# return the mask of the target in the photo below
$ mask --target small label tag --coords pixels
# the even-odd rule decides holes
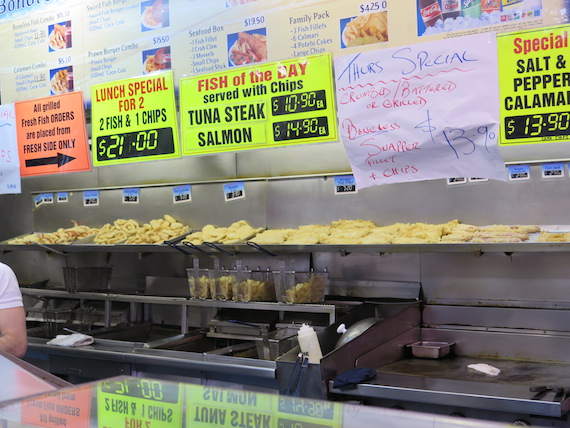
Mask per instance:
[[[126,189],[123,189],[123,203],[130,204],[138,204],[140,199],[140,189],[138,188],[130,188]]]
[[[224,185],[224,193],[225,201],[232,201],[245,198],[245,190],[243,182],[236,182],[234,183],[229,183]]]
[[[519,181],[530,180],[530,165],[513,165],[508,167],[509,173],[509,181]]]
[[[358,193],[354,176],[352,175],[346,175],[342,176],[334,176],[335,195],[344,194],[353,194]]]
[[[41,194],[34,197],[34,205],[36,208],[40,206],[43,202],[43,194]]]
[[[546,179],[555,178],[560,178],[564,177],[564,163],[547,163],[542,165],[542,178],[548,178]]]
[[[467,183],[467,178],[463,177],[456,177],[452,178],[448,178],[447,180],[447,184],[450,185],[454,185],[463,184]]]
[[[173,193],[173,203],[182,203],[189,202],[192,200],[191,193],[191,185],[180,185],[182,186],[177,186],[172,189]]]
[[[99,204],[99,191],[97,190],[89,190],[83,192],[84,206],[98,206]]]

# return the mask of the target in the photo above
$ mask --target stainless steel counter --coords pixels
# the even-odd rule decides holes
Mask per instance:
[[[369,383],[361,384],[349,391],[331,387],[331,393],[418,402],[442,406],[481,408],[506,412],[523,413],[553,417],[560,417],[569,411],[570,399],[564,394],[558,398],[553,390],[538,394],[529,390],[529,386],[556,386],[565,387],[570,385],[570,365],[563,364],[466,357],[450,357],[439,359],[430,359],[408,358],[377,368],[377,379]],[[501,375],[496,377],[487,375],[467,368],[467,364],[486,363],[501,369]]]
[[[262,385],[268,388],[277,388],[275,381],[276,362],[272,361],[190,352],[143,348],[115,340],[97,339],[89,346],[75,348],[47,345],[48,339],[30,338],[26,359],[47,359],[49,371],[52,373],[80,378],[84,380],[95,380],[118,375],[129,375],[141,372],[151,375],[174,375],[180,378],[189,377],[235,380],[237,377],[243,384]]]

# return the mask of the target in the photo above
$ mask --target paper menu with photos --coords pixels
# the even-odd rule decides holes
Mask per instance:
[[[16,132],[16,121],[14,104],[0,105],[0,194],[10,194],[21,193],[21,181],[19,173],[20,162],[19,162]]]
[[[497,146],[499,115],[496,39],[491,33],[465,37],[461,40],[444,40],[335,58],[335,70],[339,126],[345,148],[359,189],[375,185],[451,177],[476,177],[506,180],[505,168]]]
[[[0,101],[7,102],[38,98],[73,90],[84,91],[87,106],[90,107],[90,87],[95,84],[173,69],[177,81],[184,76],[210,73],[238,66],[331,52],[335,56],[417,43],[426,38],[410,28],[418,27],[418,7],[416,2],[336,0],[256,0],[85,0],[81,1],[59,0],[38,0],[32,5],[10,14],[0,14],[0,39],[8,42],[3,51],[10,60],[9,64],[0,65]],[[540,6],[532,10],[531,0],[517,2],[524,7],[525,16],[513,13],[513,20],[498,23],[492,30],[529,28],[560,23],[563,0],[540,0]],[[431,37],[455,37],[465,32],[488,31],[488,26],[444,32]],[[541,13],[530,16],[528,11],[537,9]],[[507,11],[500,12],[507,18]]]
[[[73,33],[72,24],[74,17],[74,7],[55,12],[38,11],[38,13],[26,15],[13,21],[0,22],[0,33],[5,44],[3,48],[3,55],[9,59],[0,70],[2,101],[19,101],[52,95],[58,95],[74,90],[73,81],[81,74],[74,67],[80,49],[82,35],[80,31]]]

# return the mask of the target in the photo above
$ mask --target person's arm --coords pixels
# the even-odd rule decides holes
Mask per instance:
[[[25,312],[23,307],[16,307],[12,308],[0,309],[0,350],[7,352],[17,357],[21,357],[26,353],[27,345],[27,340],[26,319]]]

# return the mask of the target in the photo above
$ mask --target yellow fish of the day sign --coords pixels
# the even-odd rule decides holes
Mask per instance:
[[[520,32],[502,34],[498,35],[499,69],[499,77],[501,104],[501,132],[500,145],[506,146],[518,144],[546,143],[570,139],[570,75],[568,71],[570,56],[569,41],[570,25],[564,25]]]
[[[330,53],[238,68],[216,73],[183,78],[180,82],[180,108],[183,155],[194,155],[298,144],[333,141],[337,140],[337,132],[332,73],[332,59]]]
[[[180,153],[174,83],[172,71],[105,83],[92,86],[92,159],[95,166],[126,163],[179,157]]]
[[[298,397],[281,396],[219,387],[195,385],[187,385],[186,394],[186,426],[194,428],[221,427],[242,427],[275,428],[280,427],[287,428],[304,427],[337,428],[342,427],[342,408],[340,403],[335,403]]]

